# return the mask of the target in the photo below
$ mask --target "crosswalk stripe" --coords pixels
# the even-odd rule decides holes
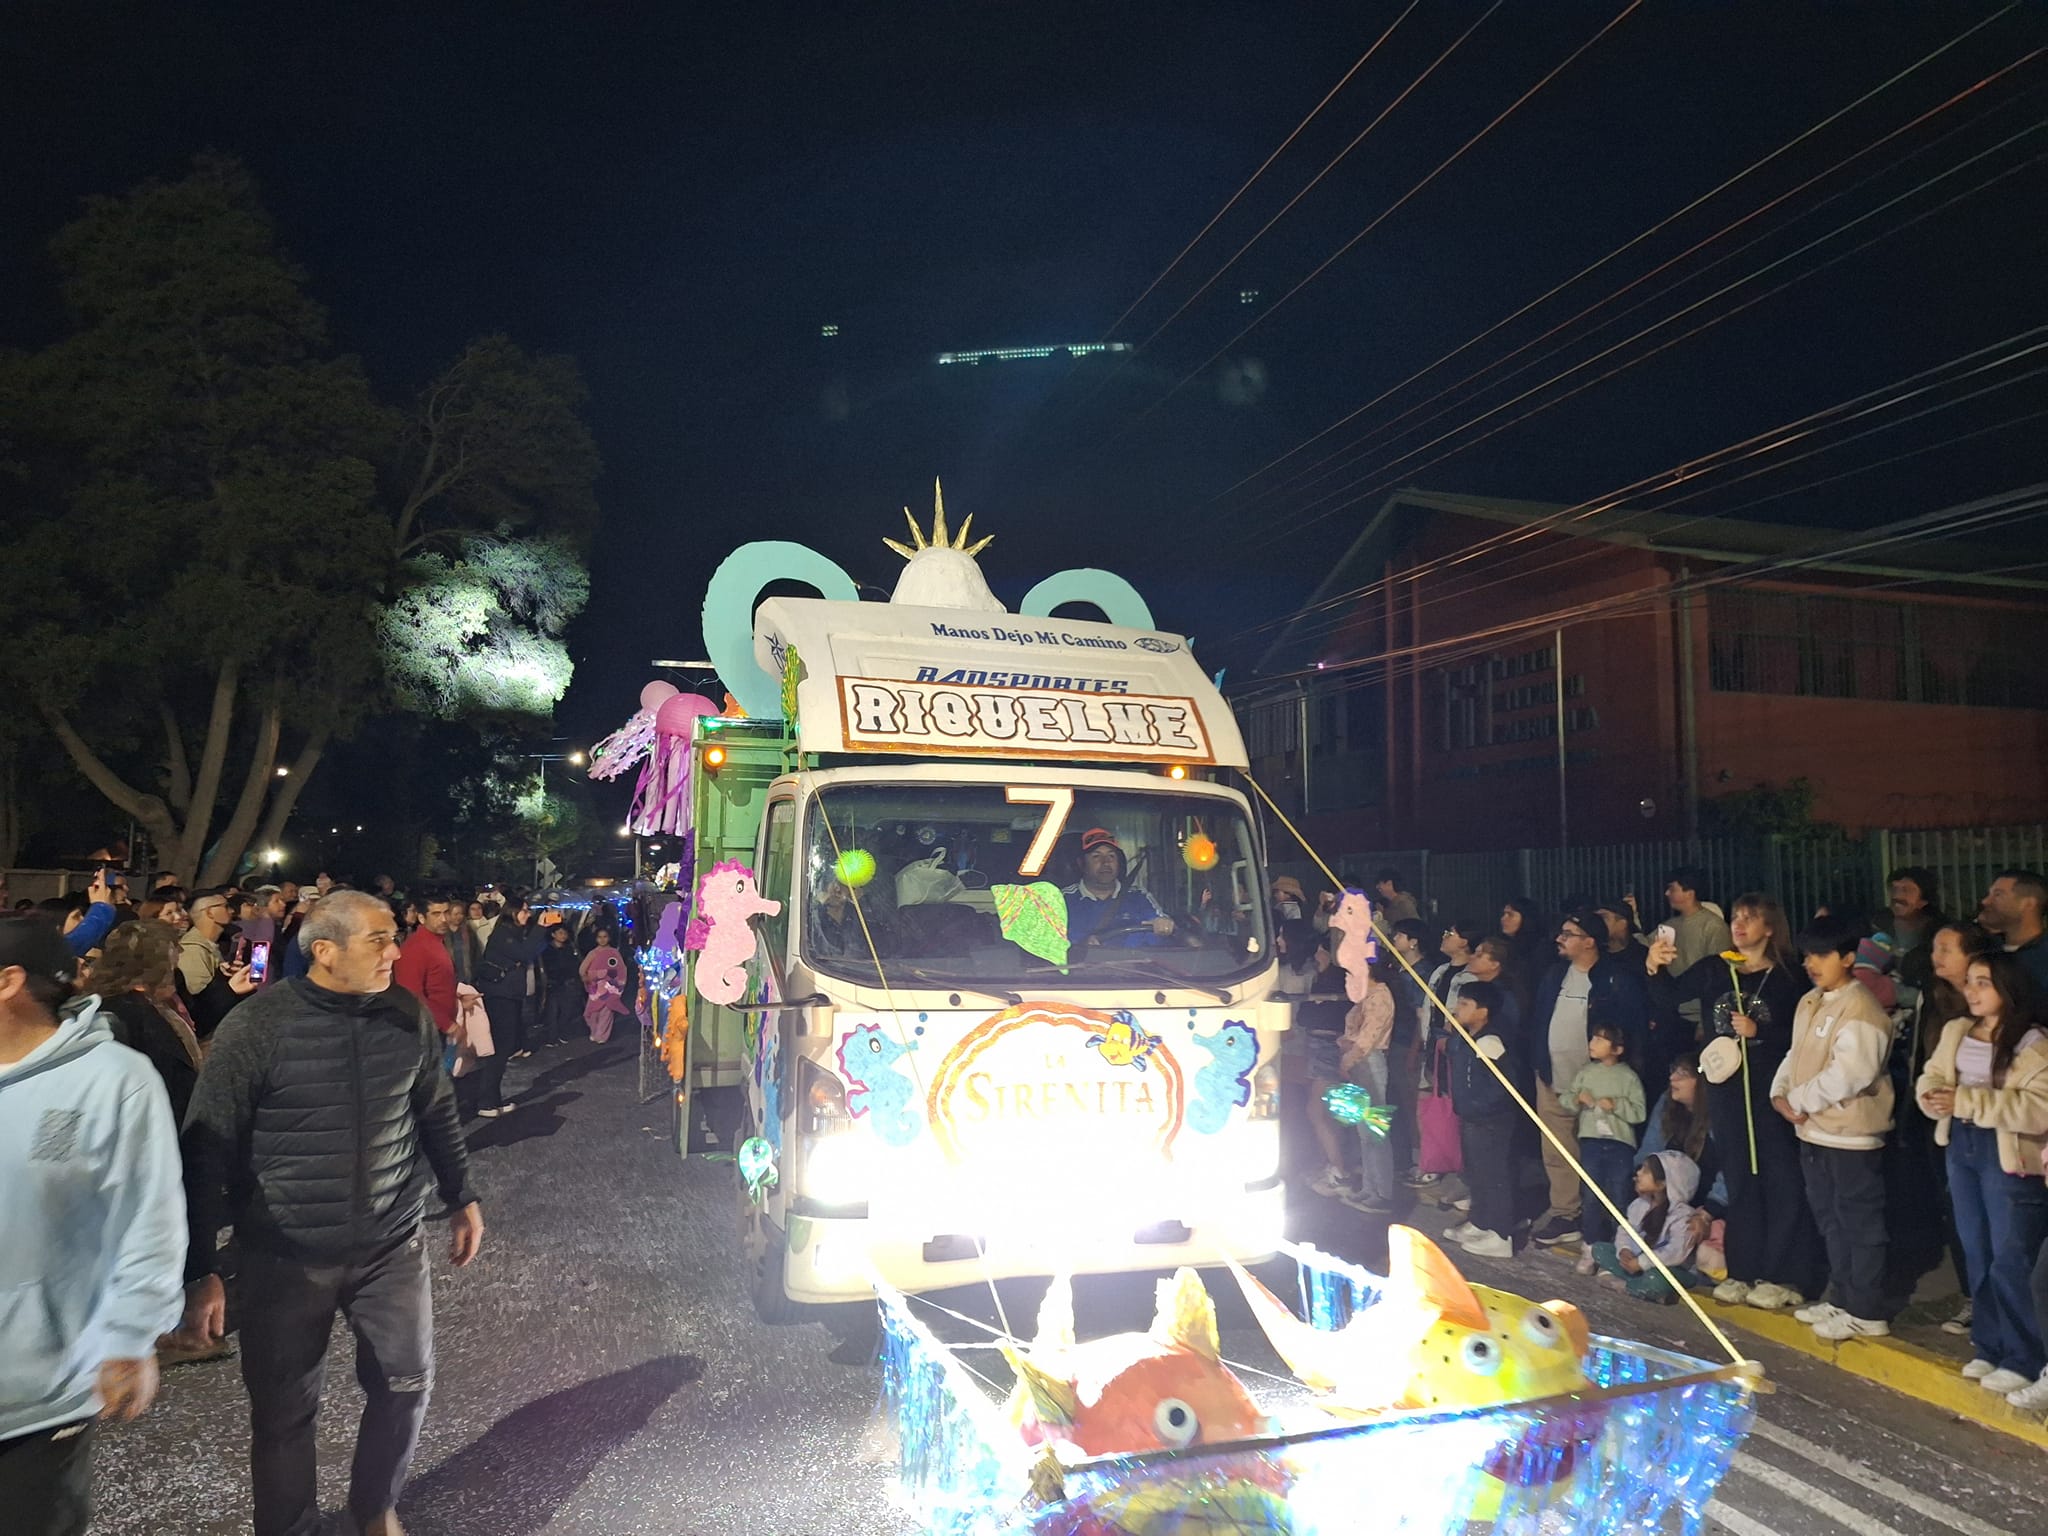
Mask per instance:
[[[1792,1474],[1746,1453],[1738,1453],[1733,1462],[1734,1470],[1823,1515],[1850,1530],[1869,1536],[1903,1536],[1900,1532],[1857,1507],[1808,1485]]]
[[[1753,1423],[1750,1434],[1780,1446],[1838,1476],[1858,1484],[1902,1506],[1915,1510],[1962,1536],[2013,1536],[2013,1534],[1976,1516],[1893,1481],[1794,1432],[1758,1417]]]
[[[1774,1529],[1717,1499],[1708,1503],[1706,1513],[1709,1519],[1719,1523],[1735,1536],[1782,1536]]]

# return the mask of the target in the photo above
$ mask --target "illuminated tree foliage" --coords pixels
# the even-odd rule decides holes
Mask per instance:
[[[148,830],[163,866],[209,883],[227,879],[255,840],[274,841],[331,742],[392,703],[445,719],[546,715],[569,682],[561,629],[588,598],[577,549],[594,522],[597,455],[579,415],[584,392],[568,359],[530,356],[501,336],[475,341],[408,411],[381,405],[355,359],[336,354],[303,273],[286,258],[248,175],[236,162],[207,156],[183,179],[93,201],[50,247],[74,327],[37,354],[0,354],[0,557],[10,570],[10,645],[0,648],[0,683],[27,719],[109,803]]]
[[[462,538],[455,556],[428,553],[405,562],[403,592],[381,613],[379,631],[389,684],[402,707],[438,717],[548,715],[567,687],[574,669],[559,637],[566,623],[582,609],[588,597],[588,576],[573,550],[556,538],[519,540],[473,535]]]

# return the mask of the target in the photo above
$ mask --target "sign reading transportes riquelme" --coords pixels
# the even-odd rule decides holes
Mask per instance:
[[[1214,759],[1195,699],[1186,697],[1070,691],[841,675],[839,679],[845,748],[857,751],[918,752],[1024,758],[1064,757],[1208,764]]]

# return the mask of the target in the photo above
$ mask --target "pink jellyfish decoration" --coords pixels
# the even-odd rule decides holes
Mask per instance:
[[[664,702],[677,696],[680,691],[672,684],[657,679],[647,684],[640,693],[640,708],[625,724],[598,743],[591,751],[588,778],[607,781],[620,777],[648,756],[656,742],[656,713]]]
[[[675,693],[661,700],[654,710],[654,741],[637,787],[629,821],[636,833],[674,833],[687,836],[691,829],[691,788],[692,750],[698,719],[718,714],[718,706],[702,695]]]

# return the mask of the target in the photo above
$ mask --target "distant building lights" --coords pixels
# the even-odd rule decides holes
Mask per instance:
[[[1262,296],[1262,290],[1254,288],[1239,289],[1238,300],[1241,305],[1255,305]]]
[[[1044,359],[1063,353],[1075,358],[1091,355],[1129,352],[1132,346],[1126,342],[1062,344],[1040,347],[997,348],[941,353],[936,358],[939,365],[978,365],[985,362]]]
[[[821,325],[820,336],[826,338],[832,338],[839,335],[840,327],[835,323],[826,323]]]

